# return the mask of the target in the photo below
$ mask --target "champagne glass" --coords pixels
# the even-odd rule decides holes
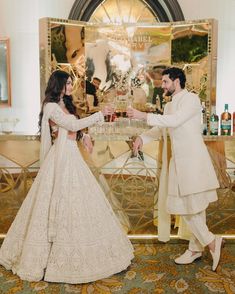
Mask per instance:
[[[119,98],[117,97],[115,105],[115,114],[118,119],[121,115],[121,107]]]
[[[129,108],[133,108],[133,100],[132,96],[130,96],[127,101],[127,110]],[[131,120],[129,117],[128,121],[128,125],[131,126]]]
[[[105,121],[108,122],[112,122],[114,119],[115,103],[113,100],[109,99],[107,102],[106,106],[107,106],[111,109],[112,113],[108,115],[105,116]]]
[[[108,121],[112,122],[116,119],[115,118],[116,105],[115,101],[113,101],[109,103],[110,106],[112,110],[112,114],[110,116],[110,120]]]
[[[100,103],[101,111],[103,111],[103,110],[108,108],[109,107],[110,107],[109,103]],[[111,121],[111,115],[107,114],[105,115],[104,116],[104,121],[107,122]]]

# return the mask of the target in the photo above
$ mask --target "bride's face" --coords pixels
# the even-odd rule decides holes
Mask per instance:
[[[69,96],[70,95],[71,95],[73,87],[73,85],[71,77],[69,77],[66,83],[65,90],[65,94]]]

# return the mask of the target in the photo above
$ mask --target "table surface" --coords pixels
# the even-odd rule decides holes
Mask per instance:
[[[29,141],[15,140],[8,140],[4,141],[0,141],[0,155],[20,166],[23,168],[26,168],[37,162],[39,159],[40,143],[41,142],[36,140],[32,141],[28,140]]]

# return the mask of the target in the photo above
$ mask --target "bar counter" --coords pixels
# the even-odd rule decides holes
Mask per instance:
[[[87,163],[102,187],[124,229],[132,240],[157,240],[157,231],[158,213],[157,209],[159,178],[161,167],[161,161],[162,141],[157,141],[147,144],[143,147],[143,158],[133,157],[131,150],[132,138],[144,130],[144,126],[133,133],[131,128],[121,132],[110,125],[106,125],[102,131],[89,129],[94,141],[94,150],[91,156],[87,153],[79,141],[78,146]],[[4,237],[31,185],[39,169],[39,154],[40,142],[37,135],[33,135],[12,133],[13,134],[0,134],[0,187],[1,203],[0,226],[0,237]],[[235,215],[235,136],[203,136],[212,159],[220,184],[218,191],[219,200],[209,206],[207,213],[207,220],[209,228],[215,233],[223,235],[227,238],[235,239],[235,231],[234,227]],[[177,238],[177,218],[172,215],[172,238]]]

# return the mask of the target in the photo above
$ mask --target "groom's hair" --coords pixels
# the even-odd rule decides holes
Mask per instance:
[[[179,79],[181,88],[183,89],[185,88],[186,78],[184,71],[182,69],[175,67],[170,67],[172,68],[165,69],[162,73],[162,75],[169,75],[169,78],[173,81],[177,79],[177,78]]]

